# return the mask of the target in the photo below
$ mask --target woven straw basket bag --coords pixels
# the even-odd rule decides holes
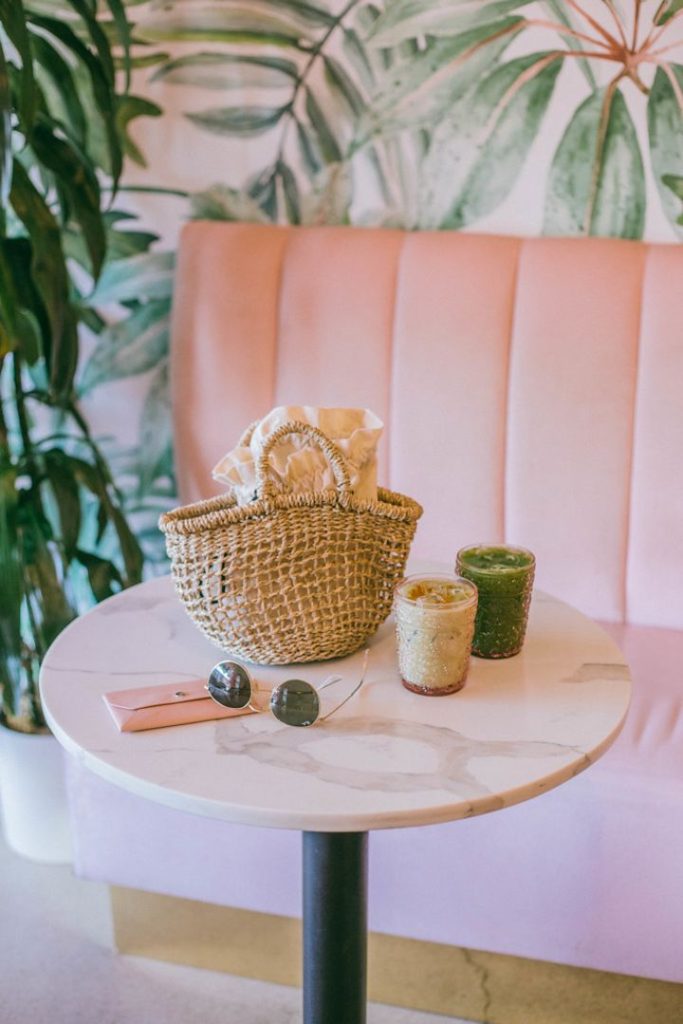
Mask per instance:
[[[278,664],[323,660],[347,655],[358,649],[390,614],[395,584],[403,577],[408,553],[423,508],[411,499],[379,487],[377,500],[357,500],[352,493],[346,461],[340,449],[315,427],[290,421],[267,436],[256,462],[256,501],[239,507],[232,497],[222,496],[173,510],[160,518],[178,594],[196,625],[216,645],[252,662]],[[332,468],[337,488],[313,493],[277,494],[268,474],[268,454],[286,435],[303,434],[324,452]],[[247,431],[240,443],[248,443],[251,435]]]

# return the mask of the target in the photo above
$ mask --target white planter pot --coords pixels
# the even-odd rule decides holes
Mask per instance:
[[[62,749],[51,734],[25,734],[0,726],[0,803],[5,841],[12,850],[31,859],[45,863],[68,863],[72,860],[63,756]]]

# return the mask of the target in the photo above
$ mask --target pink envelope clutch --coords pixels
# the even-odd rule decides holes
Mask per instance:
[[[120,731],[125,732],[139,731],[209,720],[234,717],[252,713],[249,708],[239,709],[223,708],[209,697],[205,687],[205,679],[187,682],[130,689],[104,693],[103,698]]]

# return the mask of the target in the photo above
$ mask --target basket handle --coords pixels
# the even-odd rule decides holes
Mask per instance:
[[[332,469],[338,493],[346,495],[351,494],[351,483],[345,458],[339,447],[317,428],[312,425],[293,421],[284,424],[271,433],[264,441],[256,460],[256,493],[259,498],[272,498],[275,492],[273,483],[268,474],[268,457],[273,448],[283,439],[292,434],[302,434],[323,451]]]

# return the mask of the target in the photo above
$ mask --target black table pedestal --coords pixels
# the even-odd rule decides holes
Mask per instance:
[[[365,1024],[367,996],[367,873],[368,836],[367,832],[349,833],[303,832],[303,978],[304,1024]]]

